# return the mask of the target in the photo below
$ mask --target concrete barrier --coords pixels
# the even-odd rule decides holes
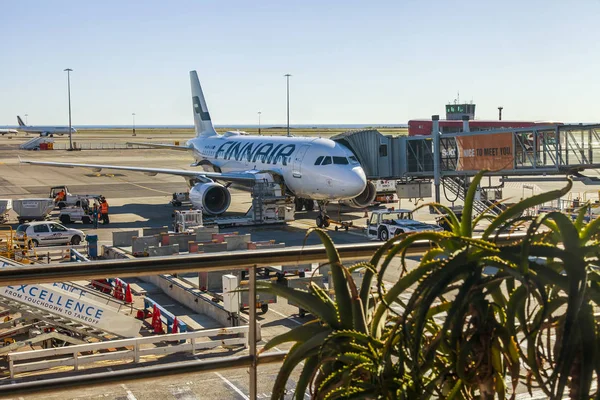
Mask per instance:
[[[169,229],[167,226],[162,226],[164,227],[152,228],[143,228],[143,236],[152,236],[157,235],[161,233],[168,233]]]
[[[211,296],[204,294],[198,289],[194,288],[193,285],[171,275],[159,275],[155,276],[144,276],[139,278],[153,284],[159,288],[167,295],[195,312],[209,316],[225,327],[236,325],[247,325],[249,321],[246,316],[242,314],[238,314],[238,321],[235,320],[229,312],[225,310],[221,304],[212,301]],[[261,340],[261,333],[260,324],[257,320],[257,340]]]
[[[134,237],[139,237],[139,230],[132,230],[130,231],[117,231],[113,232],[113,246],[120,247],[128,247],[132,246],[132,242]]]
[[[111,246],[102,245],[101,250],[102,248],[101,254],[102,258],[107,259],[130,259],[135,257],[125,253],[121,250]]]
[[[243,235],[225,236],[224,240],[227,245],[227,251],[240,250],[247,250],[247,245],[251,239],[251,234],[245,234]]]
[[[159,235],[153,236],[145,236],[134,238],[134,239],[131,245],[132,247],[132,253],[135,255],[142,255],[147,252],[150,247],[159,247]]]
[[[210,253],[226,251],[227,249],[227,243],[220,243],[206,242],[204,243],[199,243],[198,246],[198,252]]]
[[[173,234],[169,235],[169,242],[171,245],[176,244],[180,245],[179,246],[179,251],[182,252],[188,252],[189,250],[188,246],[190,241],[195,241],[197,235],[193,234],[182,233],[180,234]]]
[[[211,227],[206,227],[198,228],[196,231],[196,239],[194,239],[198,242],[204,242],[211,241],[212,239],[213,234],[218,234],[219,230],[218,226],[209,226]]]
[[[274,240],[270,241],[262,242],[251,242],[247,243],[247,249],[249,250],[264,249],[279,248],[283,248],[285,247],[285,243],[277,243],[276,244]]]
[[[199,272],[199,285],[200,289],[209,291],[211,292],[220,293],[223,291],[222,286],[222,276],[225,275],[230,274],[235,276],[239,276],[239,271],[228,271],[225,270],[221,271]]]
[[[147,252],[149,257],[162,256],[168,256],[179,253],[179,246],[178,244],[174,244],[172,245],[156,247],[148,247]]]

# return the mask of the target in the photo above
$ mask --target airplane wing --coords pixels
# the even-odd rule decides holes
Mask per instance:
[[[181,170],[173,169],[153,168],[126,166],[87,164],[54,162],[46,161],[37,161],[23,160],[19,158],[20,163],[35,165],[40,165],[53,167],[74,168],[88,168],[99,173],[102,169],[108,169],[141,172],[147,175],[154,176],[158,174],[167,174],[185,177],[207,178],[233,182],[248,183],[252,183],[256,181],[256,175],[249,172],[229,173],[225,173],[198,171]]]
[[[173,150],[184,151],[193,151],[193,147],[162,144],[151,143],[145,142],[127,142],[127,145],[134,145],[145,146],[153,148],[160,148]]]

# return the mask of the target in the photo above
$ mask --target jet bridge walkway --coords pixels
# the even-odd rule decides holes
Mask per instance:
[[[453,193],[457,199],[463,200],[471,177],[483,169],[489,170],[488,176],[516,177],[577,174],[584,170],[600,168],[600,124],[587,125],[581,124],[572,125],[550,124],[526,128],[456,133],[409,137],[385,136],[375,130],[349,131],[331,138],[350,148],[361,162],[368,179],[379,179],[396,180],[398,184],[416,182],[430,183],[434,179],[436,201],[440,200],[440,185],[448,192]],[[501,194],[501,187],[482,187],[483,198],[475,202],[475,209],[479,212],[499,213],[503,210],[494,202],[500,198],[489,194]],[[437,133],[437,120],[433,118],[433,131]]]
[[[440,135],[440,148],[439,152],[440,172],[442,176],[473,176],[482,169],[486,168],[490,170],[490,175],[503,176],[544,175],[563,175],[571,172],[600,168],[600,124],[590,125],[552,125],[517,129],[476,132],[466,132]],[[418,178],[425,177],[430,178],[434,176],[433,136],[405,137],[406,155],[404,177]]]

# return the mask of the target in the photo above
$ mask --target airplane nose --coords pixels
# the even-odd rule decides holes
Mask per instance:
[[[349,193],[353,196],[357,196],[365,190],[367,182],[366,176],[363,169],[360,167],[356,167],[352,169],[352,173],[353,172],[349,178],[346,186]]]

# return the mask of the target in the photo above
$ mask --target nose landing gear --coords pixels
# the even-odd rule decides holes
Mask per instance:
[[[331,225],[335,225],[335,231],[338,231],[339,229],[343,229],[348,232],[349,227],[354,226],[352,221],[345,222],[347,221],[341,221],[330,218],[326,211],[327,202],[323,201],[318,202],[319,209],[319,213],[316,218],[316,223],[317,227],[322,228],[327,228]]]

